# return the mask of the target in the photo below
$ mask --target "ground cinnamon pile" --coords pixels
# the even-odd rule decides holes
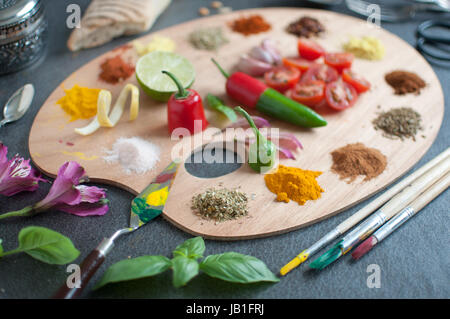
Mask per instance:
[[[263,17],[259,15],[252,15],[247,17],[241,17],[233,21],[230,25],[233,31],[241,33],[247,36],[248,35],[255,34],[267,31],[271,29],[271,25],[265,21]]]
[[[347,182],[350,183],[354,181],[357,177],[361,175],[365,177],[363,181],[367,181],[380,175],[384,170],[387,164],[387,159],[381,152],[376,149],[367,147],[361,143],[356,143],[354,144],[349,144],[332,152],[331,154],[333,162],[332,171],[340,176],[341,179],[348,179]]]
[[[115,84],[128,78],[134,73],[135,69],[133,65],[127,63],[122,59],[120,55],[105,60],[101,65],[101,72],[99,78],[104,81],[111,84]]]
[[[388,84],[395,89],[395,94],[399,95],[403,95],[408,93],[412,93],[419,94],[421,89],[425,87],[426,84],[424,80],[414,73],[400,70],[396,70],[385,75],[385,79]]]

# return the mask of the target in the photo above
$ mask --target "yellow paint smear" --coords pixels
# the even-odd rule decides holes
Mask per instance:
[[[66,155],[73,156],[77,157],[82,160],[86,160],[89,161],[94,160],[98,158],[99,157],[94,155],[89,157],[84,154],[85,153],[79,152],[69,152],[62,150],[64,151],[59,151],[63,154]]]
[[[146,203],[152,206],[159,206],[164,205],[165,201],[166,202],[168,195],[168,187],[165,187],[155,192],[150,193],[146,199]]]

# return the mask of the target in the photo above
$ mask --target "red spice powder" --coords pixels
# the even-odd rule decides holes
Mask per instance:
[[[102,72],[100,73],[99,78],[104,81],[111,84],[115,84],[130,77],[134,73],[135,69],[133,65],[127,63],[122,59],[120,55],[105,60],[101,65]]]
[[[271,25],[265,21],[263,17],[259,15],[253,15],[246,17],[241,17],[235,20],[231,23],[231,27],[233,31],[241,33],[245,35],[256,34],[256,33],[265,32],[271,29]]]

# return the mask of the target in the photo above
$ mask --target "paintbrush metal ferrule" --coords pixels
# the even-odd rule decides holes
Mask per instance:
[[[319,240],[307,249],[304,251],[309,254],[307,255],[312,255],[314,254],[324,247],[337,238],[341,235],[340,231],[336,228],[333,229],[333,230],[329,232]]]
[[[359,225],[348,234],[344,237],[340,245],[341,250],[344,255],[353,248],[357,244],[369,236],[384,223],[387,219],[386,215],[384,214],[382,210],[378,210],[377,212],[372,215],[367,219]]]
[[[308,259],[312,255],[341,235],[341,234],[337,228],[335,228],[324,236],[319,240],[311,246],[303,251],[293,259],[280,270],[280,274],[284,276],[285,275],[292,270],[297,267]]]
[[[416,213],[416,212],[412,207],[408,206],[405,208],[391,219],[384,225],[377,230],[373,235],[378,241],[379,242],[388,236],[395,230],[398,228]]]

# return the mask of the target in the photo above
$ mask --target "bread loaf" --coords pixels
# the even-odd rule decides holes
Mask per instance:
[[[72,51],[76,51],[85,48],[90,48],[104,44],[119,36],[135,34],[149,30],[157,18],[167,7],[172,0],[92,0],[81,20],[80,28],[74,29],[68,40],[68,48]]]

